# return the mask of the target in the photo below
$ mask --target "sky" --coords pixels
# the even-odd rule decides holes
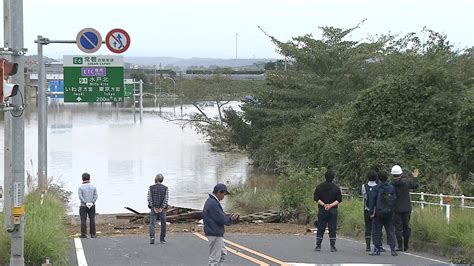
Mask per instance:
[[[286,41],[294,37],[310,33],[315,37],[320,37],[320,26],[353,27],[365,18],[367,21],[349,37],[353,40],[361,40],[370,35],[391,33],[402,34],[410,32],[420,32],[423,26],[448,35],[448,40],[460,49],[474,46],[474,0],[297,0],[55,0],[23,0],[24,12],[24,35],[25,45],[30,55],[37,53],[37,47],[34,41],[39,34],[52,40],[74,40],[81,29],[89,27],[97,29],[104,39],[110,29],[121,28],[129,33],[131,40],[130,48],[124,54],[125,56],[168,57],[189,58],[193,57],[236,58],[236,40],[237,42],[237,58],[282,58],[275,50],[275,46],[256,26],[261,26],[266,32],[282,41]],[[65,54],[83,54],[75,44],[50,44],[44,48],[44,56],[60,58]],[[104,45],[96,54],[111,54]],[[3,27],[0,34],[3,42]]]

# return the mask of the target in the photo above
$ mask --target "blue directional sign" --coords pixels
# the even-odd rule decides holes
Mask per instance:
[[[50,88],[51,96],[49,97],[57,99],[58,98],[64,98],[64,81],[62,80],[51,80],[50,83]]]
[[[99,32],[96,30],[92,28],[85,28],[78,33],[76,37],[76,43],[79,49],[84,52],[87,53],[93,53],[99,50],[102,44],[102,38]]]

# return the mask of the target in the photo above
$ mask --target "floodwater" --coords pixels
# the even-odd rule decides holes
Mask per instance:
[[[252,171],[246,154],[213,152],[203,136],[196,133],[193,128],[183,127],[177,122],[171,122],[158,116],[158,108],[150,107],[144,109],[143,123],[139,123],[138,112],[135,119],[129,108],[118,108],[108,104],[69,104],[59,105],[54,103],[49,106],[48,117],[48,174],[54,182],[63,184],[66,189],[73,192],[70,213],[77,213],[79,203],[77,191],[81,183],[81,173],[87,172],[91,174],[91,183],[97,187],[98,195],[96,206],[98,213],[112,213],[129,212],[123,208],[126,206],[142,212],[147,212],[147,188],[154,183],[154,178],[157,173],[162,173],[165,178],[163,184],[169,187],[171,205],[201,209],[216,182],[231,183],[244,182]],[[35,176],[37,171],[37,144],[38,140],[37,115],[33,104],[27,107],[31,110],[25,114],[25,170]],[[0,152],[1,156],[0,169],[3,173],[3,161],[4,125],[2,120],[0,127]],[[161,113],[171,116],[180,114],[180,107],[161,107]],[[195,107],[184,105],[183,113],[196,112]],[[205,107],[205,112],[211,115],[217,114],[215,107]],[[3,174],[0,176],[0,184],[3,185]]]

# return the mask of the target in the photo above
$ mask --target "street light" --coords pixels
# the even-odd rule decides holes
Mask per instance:
[[[173,83],[173,87],[174,95],[176,95],[176,84],[175,80],[170,77],[164,76],[163,77],[164,79],[168,79],[172,81]],[[175,96],[173,96],[174,102],[174,108],[175,106]]]

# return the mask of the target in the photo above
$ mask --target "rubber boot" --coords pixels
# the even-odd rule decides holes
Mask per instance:
[[[366,252],[370,252],[371,250],[371,238],[369,237],[367,237],[365,238],[366,242]]]
[[[409,247],[408,243],[409,241],[409,237],[404,237],[404,249],[402,250],[407,251]]]
[[[337,252],[337,248],[335,247],[336,239],[330,239],[330,247],[331,245],[330,251],[333,252]]]
[[[315,251],[321,251],[321,247],[322,239],[317,239],[316,242],[316,246],[314,250]]]
[[[397,236],[396,239],[397,237],[397,246],[396,251],[403,251],[402,242],[402,237]]]

